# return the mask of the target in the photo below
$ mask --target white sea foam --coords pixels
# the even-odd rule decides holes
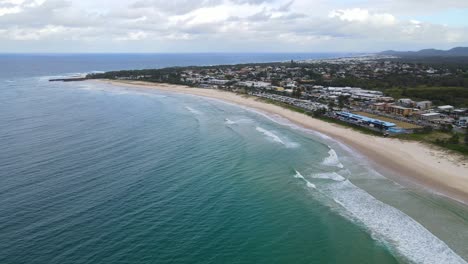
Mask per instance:
[[[343,215],[362,224],[372,235],[372,237],[387,245],[400,256],[412,263],[432,264],[447,263],[455,264],[458,263],[466,263],[463,259],[454,252],[442,241],[420,224],[410,217],[397,209],[382,202],[372,196],[363,190],[353,184],[348,180],[343,181],[332,181],[327,184],[323,184],[316,188],[320,195],[329,199],[340,206]],[[295,177],[303,179],[308,187],[310,187],[307,180],[297,171]]]
[[[236,120],[232,120],[228,118],[225,118],[225,124],[229,125],[240,124],[248,124],[253,123],[253,120],[246,118],[241,118]]]
[[[295,148],[299,146],[299,144],[295,142],[291,142],[286,139],[283,139],[281,138],[271,131],[269,131],[263,128],[257,126],[256,129],[258,131],[265,135],[267,138],[275,142],[283,145],[289,148]]]
[[[305,181],[305,179],[302,174],[301,174],[296,170],[295,172],[297,173],[293,176],[296,178],[304,179]]]
[[[256,130],[260,132],[275,142],[279,143],[284,145],[285,143],[276,135],[272,132],[267,130],[260,127],[256,127]]]
[[[236,124],[237,123],[227,118],[225,120],[225,124],[230,125]]]
[[[325,158],[322,162],[323,165],[339,167],[337,168],[343,168],[343,164],[340,161],[336,152],[331,147],[330,150],[328,152],[329,156]]]
[[[346,179],[346,178],[335,172],[330,172],[332,173],[319,173],[312,175],[313,178],[320,179],[329,179],[335,181],[345,181]]]
[[[190,107],[189,106],[185,106],[185,110],[186,109],[190,112],[197,115],[201,114],[201,112]]]
[[[304,178],[305,177],[296,170],[295,172],[297,173],[293,176],[296,178],[298,178],[304,180],[304,183],[305,181],[307,187],[311,188],[316,189],[316,185],[315,185]]]

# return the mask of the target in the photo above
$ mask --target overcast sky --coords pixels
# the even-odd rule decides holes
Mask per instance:
[[[51,0],[0,0],[0,53],[5,52],[338,52],[369,52],[389,49],[410,50],[433,47],[445,49],[457,46],[468,46],[468,0],[260,0]]]

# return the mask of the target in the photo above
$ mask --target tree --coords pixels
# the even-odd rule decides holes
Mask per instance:
[[[338,106],[341,108],[343,108],[346,102],[348,102],[349,98],[349,96],[345,96],[341,95],[338,98]]]

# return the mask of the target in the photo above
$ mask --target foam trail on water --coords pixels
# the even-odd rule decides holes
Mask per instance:
[[[320,186],[319,193],[338,204],[343,211],[343,215],[362,224],[372,235],[372,237],[382,242],[390,247],[400,256],[412,263],[430,264],[449,263],[453,264],[466,263],[463,259],[454,252],[441,240],[416,221],[399,210],[378,200],[363,190],[354,185],[348,180],[332,181]],[[319,177],[326,175],[330,178],[339,178],[330,174],[321,174]],[[304,178],[302,175],[298,174],[297,178]],[[337,174],[339,176],[344,179],[342,176]]]
[[[295,148],[299,146],[299,144],[298,143],[286,141],[282,139],[278,136],[272,132],[257,126],[256,129],[258,131],[266,136],[266,137],[275,142],[283,145],[289,148]]]
[[[190,112],[194,114],[201,114],[201,112],[199,112],[199,111],[192,108],[188,106],[185,106],[185,110],[186,109]]]
[[[315,185],[304,178],[305,177],[301,174],[296,170],[294,171],[297,173],[293,176],[296,178],[304,180],[306,183],[307,187],[311,188],[316,189],[316,185]]]
[[[336,152],[331,147],[330,150],[328,152],[329,156],[325,158],[322,162],[323,165],[339,167],[337,168],[343,168],[343,164],[340,161]]]
[[[260,127],[256,127],[256,130],[262,133],[266,136],[272,140],[276,142],[284,145],[284,142],[276,135],[270,131],[267,130]]]
[[[228,118],[225,118],[225,124],[229,125],[238,124],[248,124],[253,123],[253,120],[252,120],[248,118],[241,118],[236,120],[232,120]]]
[[[225,124],[230,125],[235,124],[237,123],[227,118],[225,120]]]
[[[330,172],[332,173],[320,173],[312,175],[313,178],[320,179],[329,179],[335,181],[345,181],[346,179],[346,178],[335,172]]]

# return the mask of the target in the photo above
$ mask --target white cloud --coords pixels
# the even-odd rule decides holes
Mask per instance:
[[[468,43],[468,26],[456,28],[413,19],[406,7],[411,7],[421,11],[425,3],[432,8],[443,3],[457,7],[468,6],[467,1],[448,0],[444,2],[433,0],[423,1],[417,0],[401,1],[393,0],[371,1],[360,1],[360,7],[353,6],[353,1],[347,4],[337,0],[193,0],[136,0],[130,3],[124,0],[105,0],[101,1],[83,0],[79,1],[53,0],[0,0],[0,51],[3,43],[15,41],[22,41],[22,47],[29,47],[39,50],[52,42],[68,51],[81,51],[74,48],[86,46],[88,51],[96,45],[108,45],[110,51],[168,51],[219,51],[357,51],[391,49],[408,49],[428,47],[444,47]]]
[[[381,25],[392,25],[396,23],[396,19],[393,15],[386,13],[380,13],[370,14],[369,10],[358,8],[352,8],[354,9],[334,10],[329,13],[329,18],[338,18],[343,21],[354,22],[366,22],[373,23]]]

